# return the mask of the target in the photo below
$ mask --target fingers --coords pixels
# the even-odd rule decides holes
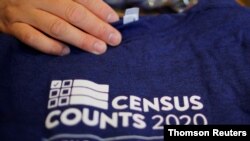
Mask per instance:
[[[3,23],[0,23],[0,32],[5,32],[5,28]]]
[[[69,48],[64,45],[63,42],[70,44],[87,51],[97,54],[101,54],[105,52],[107,48],[107,44],[114,46],[118,45],[121,41],[121,34],[107,22],[113,22],[119,19],[116,13],[105,3],[101,0],[51,0],[31,1],[21,0],[19,1],[13,1],[5,3],[2,3],[4,8],[2,12],[0,12],[0,31],[11,34],[15,36],[22,41],[32,47],[46,53],[56,55],[65,55],[70,52]]]
[[[78,3],[79,3],[85,7],[90,11],[94,13],[97,16],[103,20],[108,22],[110,23],[115,22],[119,20],[119,17],[117,13],[107,4],[102,0],[73,0]]]
[[[13,35],[26,44],[42,52],[53,55],[58,55],[62,56],[66,55],[70,53],[70,49],[64,45],[46,36],[32,27],[26,24],[22,23],[15,23],[10,26],[11,34]]]
[[[108,44],[112,46],[114,46],[118,45],[121,41],[121,34],[115,29],[110,25],[98,17],[86,8],[83,6],[77,3],[70,0],[64,0],[59,2],[58,4],[58,0],[43,0],[40,5],[41,5],[40,9],[47,11],[63,19],[78,28],[92,35]],[[89,4],[85,4],[90,6],[90,10],[94,8],[93,4],[91,4],[93,2],[88,2]],[[101,1],[97,0],[98,5],[103,5]],[[50,2],[45,2],[48,1]],[[103,14],[98,14],[101,15]]]
[[[105,43],[101,40],[100,40],[95,37],[85,33],[61,19],[49,13],[39,10],[33,10],[33,11],[29,13],[32,13],[31,18],[29,18],[33,20],[28,21],[31,25],[38,29],[39,29],[49,35],[59,40],[75,46],[82,49],[87,51],[98,55],[103,53],[106,51],[107,47]]]

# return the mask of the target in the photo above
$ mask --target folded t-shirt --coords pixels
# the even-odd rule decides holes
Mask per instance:
[[[99,56],[93,55],[73,47],[70,55],[62,57],[51,56],[33,50],[12,37],[1,33],[0,38],[0,141],[15,141],[19,140],[28,141],[81,141],[89,140],[99,141],[126,140],[130,141],[137,140],[163,140],[163,125],[198,125],[221,124],[250,124],[250,23],[250,10],[239,6],[232,0],[200,0],[198,5],[183,14],[166,14],[155,16],[141,16],[139,21],[124,26],[121,21],[113,25],[123,34],[123,42],[117,47],[108,49],[107,53]]]

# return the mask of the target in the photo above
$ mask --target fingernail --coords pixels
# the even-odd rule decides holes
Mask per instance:
[[[98,42],[95,42],[93,46],[94,51],[92,52],[97,55],[103,54],[106,50],[107,48],[106,44]]]
[[[109,14],[107,18],[107,21],[110,23],[117,22],[119,20],[119,16],[115,14]]]
[[[70,54],[70,51],[69,47],[64,47],[61,53],[61,56],[64,56]]]
[[[110,35],[109,33],[108,41],[110,45],[114,46],[118,45],[121,41],[121,38],[119,34],[117,34],[111,33]]]

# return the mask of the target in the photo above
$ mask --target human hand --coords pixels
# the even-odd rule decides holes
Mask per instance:
[[[70,53],[70,50],[65,43],[75,46],[83,50],[96,54],[101,54],[105,52],[107,48],[107,44],[114,46],[118,45],[121,41],[121,34],[108,23],[110,23],[119,20],[118,16],[106,3],[101,0],[0,0],[0,32],[11,34],[26,44],[38,50],[48,54],[65,56]]]

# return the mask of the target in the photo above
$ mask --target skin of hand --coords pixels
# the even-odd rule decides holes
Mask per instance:
[[[248,0],[236,0],[237,2],[243,6],[248,6],[249,8],[250,4],[250,1]]]
[[[81,49],[98,55],[103,53],[107,50],[107,45],[116,46],[121,42],[122,38],[119,32],[108,23],[119,21],[119,17],[115,11],[104,2],[101,0],[0,0],[0,32],[11,34],[26,44],[42,52],[53,55],[63,56],[70,53],[70,49],[66,44],[72,45]]]

